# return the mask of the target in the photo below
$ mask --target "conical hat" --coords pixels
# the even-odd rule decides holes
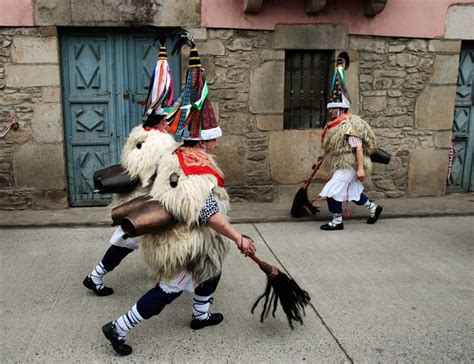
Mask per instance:
[[[170,67],[168,63],[166,47],[163,44],[160,48],[157,61],[150,78],[149,91],[146,99],[143,104],[145,108],[145,117],[156,115],[162,115],[166,117],[167,113],[164,109],[172,104],[173,96],[173,81]]]
[[[349,68],[349,55],[345,52],[341,52],[338,57],[334,74],[332,80],[331,85],[331,89],[329,97],[329,103],[327,104],[327,108],[350,108],[351,102],[348,91],[346,85],[345,70]]]
[[[170,133],[174,133],[177,139],[194,140],[208,140],[215,139],[222,136],[222,131],[217,122],[210,99],[208,97],[208,86],[197,49],[193,48],[190,53],[188,68],[186,75],[185,85],[181,95],[175,102],[173,106],[175,110],[170,125]]]

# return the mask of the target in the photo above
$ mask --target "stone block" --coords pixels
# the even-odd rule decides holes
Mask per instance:
[[[195,40],[195,41],[199,41],[206,40],[207,38],[207,29],[205,28],[194,28],[190,29],[187,29],[192,35]]]
[[[271,177],[274,182],[280,184],[296,184],[308,178],[308,173],[311,172],[311,166],[321,153],[320,148],[320,141],[322,129],[306,129],[302,130],[291,130],[275,131],[270,133],[269,142],[269,151],[268,158],[270,165]]]
[[[419,57],[413,54],[405,53],[401,53],[396,55],[396,64],[402,67],[412,67],[416,66],[419,62]]]
[[[445,39],[453,39],[474,40],[474,6],[467,4],[463,5],[461,4],[459,5],[453,5],[449,7],[447,13],[446,18]]]
[[[421,150],[416,150],[411,152],[410,158],[408,180],[408,193],[416,195],[440,195],[445,193],[446,189],[446,176],[448,165],[448,150],[423,149]]]
[[[270,114],[283,113],[284,103],[284,62],[266,62],[259,67],[251,71],[250,78],[249,108],[251,113],[266,113]]]
[[[4,94],[0,99],[0,106],[10,106],[23,104],[32,102],[32,96],[31,94],[21,93],[15,93],[11,94]]]
[[[48,104],[38,104],[34,105],[33,110],[32,126],[34,139],[36,142],[43,143],[55,143],[53,142],[61,143],[64,138],[64,133],[63,129],[61,105],[58,103],[56,104],[50,103]]]
[[[276,130],[282,130],[283,128],[283,115],[279,114],[277,115],[258,115],[256,118],[257,127],[258,129],[263,131]]]
[[[405,50],[406,49],[406,45],[402,44],[400,45],[393,45],[389,46],[388,51],[390,53],[399,53]]]
[[[451,147],[452,139],[452,131],[441,131],[437,133],[436,133],[435,137],[434,146],[437,148],[449,148]]]
[[[13,190],[14,188],[14,180],[12,175],[8,173],[0,173],[0,190]]]
[[[431,76],[431,84],[456,84],[458,75],[459,59],[459,55],[436,55]]]
[[[363,108],[365,111],[374,112],[378,112],[384,110],[387,105],[387,97],[364,97],[363,104]]]
[[[284,61],[285,59],[285,51],[283,50],[271,50],[265,49],[260,52],[260,57],[262,61]]]
[[[416,39],[408,42],[407,47],[408,50],[415,51],[415,52],[426,51],[427,49],[427,41],[425,40],[420,39]]]
[[[360,61],[358,55],[358,53],[353,51],[349,51],[350,61],[350,70],[346,74],[346,84],[351,100],[351,113],[358,114],[360,110],[360,106],[359,102],[360,98],[359,93],[359,77]]]
[[[211,39],[217,39],[226,40],[231,38],[234,34],[234,30],[232,29],[209,29],[209,34]]]
[[[11,163],[6,161],[0,161],[0,173],[10,172],[11,170]]]
[[[36,0],[33,2],[34,6],[34,11],[35,25],[40,26],[57,25],[55,26],[71,25],[72,22],[71,17],[71,0]]]
[[[339,49],[348,49],[348,43],[347,28],[341,24],[337,25],[329,24],[314,24],[292,25],[281,24],[276,26],[273,36],[273,48],[278,49],[312,49],[316,50]]]
[[[59,87],[45,87],[43,88],[42,89],[42,101],[46,103],[61,103],[61,88]]]
[[[29,127],[25,127],[21,125],[20,124],[20,128],[16,130],[10,130],[4,138],[5,138],[5,140],[11,143],[20,144],[26,143],[28,141],[32,138],[32,131]]]
[[[58,43],[57,38],[23,37],[13,37],[13,43],[11,55],[13,62],[19,64],[25,64],[32,63],[36,64],[47,63],[59,64]]]
[[[247,146],[245,137],[234,135],[225,135],[219,139],[216,151],[217,164],[218,163],[224,173],[226,185],[237,185],[246,183]]]
[[[27,192],[22,192],[0,191],[0,209],[5,210],[19,210],[31,208],[31,195]]]
[[[17,65],[5,64],[6,86],[14,88],[19,87],[55,86],[60,86],[59,69],[59,65]]]
[[[57,39],[58,34],[57,27],[55,26],[45,26],[47,27],[43,27],[39,28],[39,35],[41,35],[43,37],[56,37]]]
[[[450,53],[459,54],[461,46],[461,41],[459,40],[449,40],[451,41],[434,39],[429,41],[429,51],[437,53]]]
[[[30,143],[20,146],[13,156],[13,168],[18,188],[30,188],[38,190],[62,190],[66,188],[66,179],[65,164],[64,147],[63,143],[42,145]]]
[[[178,27],[187,28],[197,28],[201,26],[201,0],[175,0],[171,1],[167,0],[147,0],[146,3],[153,4],[148,16],[151,22],[155,25],[161,27]],[[142,1],[137,2],[139,6]]]
[[[50,210],[53,209],[62,209],[68,207],[68,198],[66,190],[52,190],[54,191],[38,192],[32,194],[32,209],[39,210],[46,209]]]
[[[415,119],[415,126],[417,129],[448,130],[452,128],[454,105],[456,86],[441,86],[439,87],[428,87],[421,93],[416,102]]]
[[[70,0],[71,4],[71,20],[74,25],[82,25],[98,23],[103,23],[100,25],[125,25],[125,24],[133,21],[138,24],[143,23],[139,20],[149,20],[145,18],[140,19],[141,9],[139,9],[131,2],[120,0],[103,0],[99,2],[92,0]]]
[[[225,48],[223,44],[220,40],[214,39],[210,39],[212,40],[208,40],[205,42],[196,42],[196,46],[200,55],[221,55],[219,56],[225,55]]]
[[[247,51],[252,50],[253,46],[252,45],[253,41],[252,39],[244,38],[236,38],[226,43],[225,48],[229,49],[231,51]]]
[[[392,119],[392,126],[396,128],[399,128],[413,126],[413,118],[410,116],[402,116],[398,117],[390,118],[391,121]]]
[[[350,49],[357,51],[368,52],[381,53],[385,53],[386,44],[384,40],[379,40],[371,38],[364,38],[351,36],[350,41]],[[333,46],[332,48],[338,48]],[[332,47],[327,47],[330,49]]]
[[[212,58],[208,56],[200,56],[202,65],[205,71],[206,79],[209,84],[210,84],[214,83],[215,79],[215,68],[214,63]],[[186,65],[188,64],[187,62]]]
[[[230,134],[234,134],[245,135],[253,130],[252,122],[251,118],[253,117],[247,112],[245,113],[233,112],[223,112],[220,116],[220,125],[223,130],[225,135]]]

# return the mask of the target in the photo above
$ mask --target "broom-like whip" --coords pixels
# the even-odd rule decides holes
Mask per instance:
[[[304,290],[292,279],[275,267],[260,259],[254,254],[248,256],[258,264],[261,270],[266,274],[268,279],[266,288],[263,294],[257,298],[251,309],[252,315],[262,299],[264,299],[262,311],[260,317],[262,323],[268,316],[271,311],[274,318],[279,302],[287,317],[290,328],[294,330],[293,321],[298,321],[302,326],[305,312],[305,307],[310,303],[310,295]],[[250,238],[244,235],[245,237]]]

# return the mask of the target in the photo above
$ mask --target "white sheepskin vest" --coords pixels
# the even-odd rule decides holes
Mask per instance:
[[[195,283],[199,284],[206,280],[215,276],[221,272],[222,265],[229,248],[228,240],[207,226],[199,224],[199,217],[211,190],[218,202],[221,213],[226,215],[229,207],[229,197],[225,189],[218,186],[216,177],[210,174],[194,175],[184,175],[175,153],[163,157],[150,193],[153,199],[159,201],[165,209],[175,216],[179,223],[171,230],[162,233],[145,235],[140,238],[140,250],[145,261],[154,273],[156,283],[162,279],[169,280],[182,270],[191,268],[193,270]],[[170,187],[169,177],[173,172],[179,176],[177,187]]]

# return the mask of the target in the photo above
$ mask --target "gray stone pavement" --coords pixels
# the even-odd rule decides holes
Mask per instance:
[[[384,207],[382,218],[445,216],[453,216],[474,215],[474,193],[457,193],[431,197],[412,197],[392,199],[382,199],[375,201]],[[73,208],[57,210],[6,210],[0,211],[0,227],[41,226],[110,226],[110,209],[106,207],[90,207],[86,208]],[[320,212],[315,216],[306,216],[297,220],[290,216],[291,200],[282,202],[266,203],[232,202],[229,217],[232,223],[288,222],[295,221],[326,220],[330,218],[325,201],[317,201],[313,203],[320,208]],[[349,205],[355,219],[365,219],[368,211],[352,203]]]
[[[225,265],[212,310],[226,315],[222,325],[198,331],[189,330],[191,296],[185,293],[158,316],[146,321],[131,332],[127,341],[135,350],[130,357],[118,358],[102,334],[99,327],[128,310],[151,286],[138,252],[131,255],[106,277],[106,283],[116,290],[110,297],[97,297],[83,287],[81,282],[107,249],[112,229],[108,227],[25,227],[0,229],[1,277],[0,285],[1,299],[0,362],[5,363],[39,362],[43,363],[180,362],[243,363],[339,363],[343,362],[372,363],[376,362],[465,363],[474,361],[474,268],[473,216],[449,216],[445,217],[382,219],[373,226],[357,219],[346,222],[344,231],[322,232],[315,221],[237,224],[237,229],[255,238],[259,256],[293,277],[312,297],[303,325],[290,330],[280,309],[262,325],[249,311],[255,299],[264,289],[266,277],[253,262],[232,249]]]

